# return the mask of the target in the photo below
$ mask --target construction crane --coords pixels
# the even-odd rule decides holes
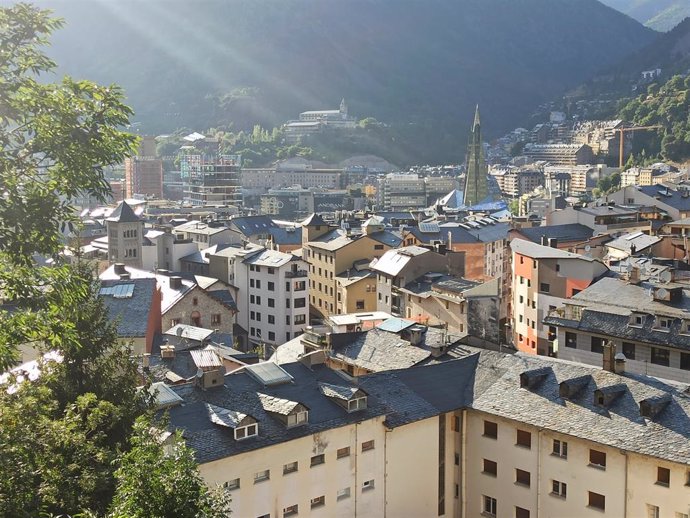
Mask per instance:
[[[622,172],[624,165],[624,134],[627,132],[632,132],[646,130],[658,129],[664,127],[661,125],[652,125],[650,126],[635,126],[626,128],[622,127],[615,130],[620,132],[619,166]]]

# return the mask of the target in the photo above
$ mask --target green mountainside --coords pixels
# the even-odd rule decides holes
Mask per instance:
[[[690,16],[690,2],[687,0],[602,0],[603,3],[630,16],[651,28],[660,31],[667,31],[673,28],[685,18]]]
[[[644,147],[646,156],[652,156],[660,151],[663,158],[679,162],[690,159],[690,78],[684,78],[680,76],[675,76],[662,85],[654,83],[649,86],[646,92],[622,105],[619,114],[621,118],[635,123],[642,126],[658,125],[662,127],[657,134],[653,134],[643,137],[648,146]]]
[[[36,0],[39,6],[53,8],[68,24],[55,36],[51,53],[60,65],[60,71],[102,82],[117,82],[125,88],[141,132],[169,132],[182,127],[195,130],[232,125],[232,131],[251,131],[255,123],[270,128],[296,116],[303,110],[336,108],[343,97],[347,99],[351,114],[359,118],[372,117],[412,135],[421,135],[405,143],[407,153],[421,161],[462,161],[474,106],[479,102],[488,139],[521,124],[537,104],[552,98],[652,41],[656,34],[630,18],[594,0],[404,0],[207,0],[192,2],[185,0]]]

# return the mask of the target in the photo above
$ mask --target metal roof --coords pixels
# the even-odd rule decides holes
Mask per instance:
[[[164,408],[174,406],[183,403],[183,398],[181,397],[164,383],[162,382],[154,382],[149,388],[149,393],[155,397],[155,403],[157,408]]]
[[[280,366],[272,362],[265,362],[252,365],[249,365],[245,368],[247,372],[259,382],[265,386],[273,386],[291,382],[293,381],[292,376]]]
[[[212,347],[208,347],[202,350],[191,350],[190,353],[195,365],[199,368],[209,368],[222,367],[222,360]]]
[[[390,332],[394,333],[398,333],[416,324],[411,321],[406,320],[399,318],[390,318],[380,324],[376,327],[381,330]]]

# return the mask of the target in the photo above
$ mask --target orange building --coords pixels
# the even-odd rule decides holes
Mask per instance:
[[[542,323],[550,310],[560,306],[563,300],[570,298],[595,282],[606,274],[608,268],[599,260],[520,239],[511,240],[512,255],[512,274],[511,325],[514,345],[521,351],[533,354],[554,355],[552,342],[555,338],[555,330],[551,330]]]

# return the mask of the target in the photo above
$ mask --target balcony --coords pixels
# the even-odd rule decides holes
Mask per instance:
[[[307,277],[309,273],[305,270],[296,270],[294,271],[288,271],[285,273],[285,277],[288,278],[294,278]]]

